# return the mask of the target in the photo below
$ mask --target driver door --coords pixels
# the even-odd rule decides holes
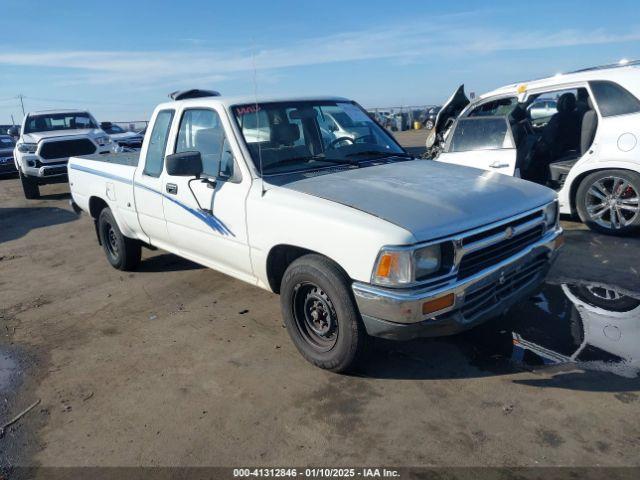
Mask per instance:
[[[212,108],[186,108],[182,111],[177,133],[169,148],[169,152],[178,153],[192,151],[200,152],[203,165],[202,178],[169,175],[165,170],[163,178],[163,198],[164,214],[171,240],[187,258],[248,281],[253,281],[247,237],[245,214],[245,202],[250,186],[250,177],[243,177],[234,157],[233,148],[228,139],[222,115]]]
[[[444,152],[435,159],[442,162],[472,167],[513,176],[516,172],[516,162],[517,154],[510,125],[506,117],[501,116],[497,117],[467,117],[458,119],[447,141]]]

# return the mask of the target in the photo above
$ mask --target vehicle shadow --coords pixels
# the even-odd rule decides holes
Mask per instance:
[[[150,273],[154,272],[185,271],[191,270],[204,269],[205,267],[175,255],[167,253],[163,254],[160,254],[143,260],[137,269],[137,271]]]
[[[72,198],[70,192],[61,192],[63,193],[42,194],[40,195],[40,199],[45,200],[61,200],[68,199]]]
[[[22,208],[18,207],[4,208],[0,207],[0,243],[18,239],[28,234],[31,230],[71,222],[77,220],[78,216],[71,211],[55,207],[30,207]]]

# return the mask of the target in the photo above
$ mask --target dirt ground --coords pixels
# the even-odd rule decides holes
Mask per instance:
[[[621,239],[592,234],[577,222],[564,221],[568,243],[551,273],[545,291],[504,317],[459,336],[399,343],[378,341],[367,364],[355,375],[335,375],[310,366],[295,350],[282,324],[277,296],[161,251],[144,251],[142,267],[133,274],[112,270],[97,243],[92,223],[86,215],[77,218],[68,207],[67,185],[42,187],[42,200],[25,201],[17,179],[0,179],[0,419],[1,425],[39,399],[40,403],[7,430],[0,440],[0,460],[5,472],[16,466],[306,466],[384,465],[441,466],[640,465],[640,384],[637,367],[640,355],[640,320],[637,315],[624,325],[607,320],[632,347],[602,360],[570,361],[571,352],[600,333],[603,327],[586,318],[565,296],[566,283],[585,289],[592,283],[605,284],[627,298],[640,298],[640,237]],[[521,360],[513,342],[515,332],[563,355],[561,360],[531,360],[530,352]],[[420,146],[422,131],[398,135],[404,143]]]

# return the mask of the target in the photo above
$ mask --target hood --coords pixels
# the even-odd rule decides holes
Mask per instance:
[[[444,132],[452,123],[470,102],[464,91],[464,85],[460,85],[452,95],[437,113],[434,127],[436,134],[442,136]]]
[[[427,160],[415,160],[356,169],[344,170],[329,174],[310,177],[285,183],[282,187],[329,200],[366,212],[399,226],[412,233],[418,241],[430,240],[469,230],[522,213],[552,201],[556,196],[552,190],[537,184],[497,173]]]
[[[42,132],[35,132],[22,135],[22,141],[25,143],[37,143],[44,139],[59,137],[71,137],[75,136],[94,137],[101,135],[106,135],[99,129],[71,129],[67,130],[61,130]]]

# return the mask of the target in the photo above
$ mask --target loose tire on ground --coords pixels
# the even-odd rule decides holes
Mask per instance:
[[[318,367],[336,372],[343,372],[353,367],[364,356],[369,340],[352,295],[350,282],[345,273],[333,262],[327,258],[316,254],[308,254],[297,259],[286,270],[282,280],[280,294],[282,313],[289,334],[293,342],[300,352],[309,362]]]
[[[22,186],[24,194],[26,199],[36,199],[40,198],[39,186],[38,186],[37,182],[27,176],[24,175],[20,169],[19,172],[19,176]]]
[[[581,182],[576,193],[576,209],[581,220],[591,229],[598,232],[613,235],[626,235],[640,228],[640,205],[638,199],[640,195],[640,177],[638,173],[626,170],[602,170],[586,176]]]
[[[121,232],[109,208],[104,208],[100,213],[98,220],[98,231],[103,249],[109,262],[114,268],[125,271],[134,270],[139,264],[141,260],[141,245],[138,241],[125,237]]]

